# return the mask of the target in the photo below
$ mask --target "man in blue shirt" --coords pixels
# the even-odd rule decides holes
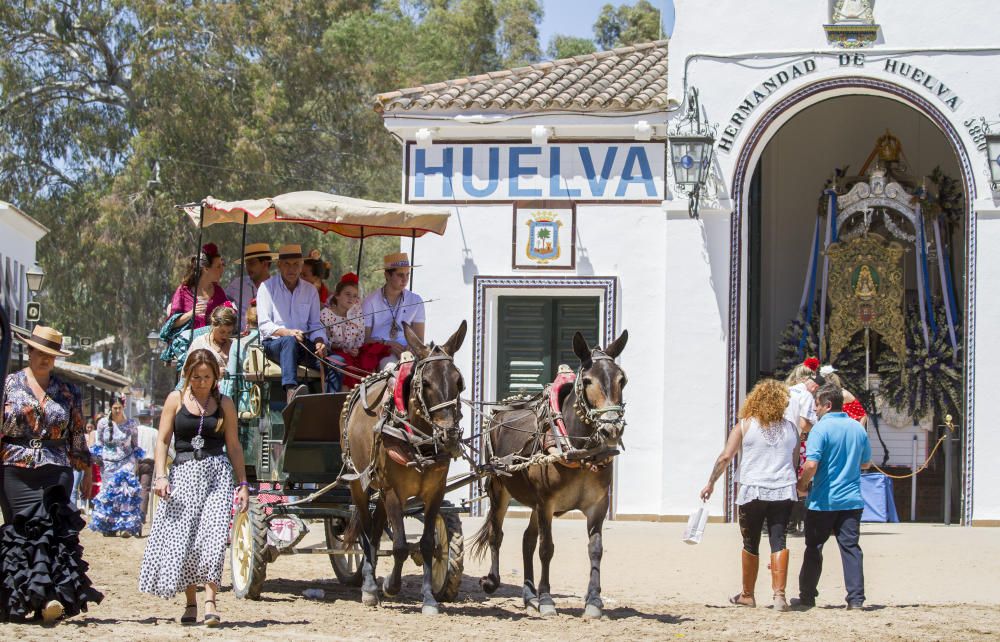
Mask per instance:
[[[267,357],[280,365],[283,385],[289,403],[297,389],[297,365],[303,364],[319,368],[320,363],[307,349],[307,345],[321,358],[326,358],[325,329],[320,320],[320,304],[316,287],[300,278],[303,262],[301,247],[295,243],[280,247],[278,258],[279,272],[262,283],[257,294],[258,325],[262,340],[262,346]],[[328,366],[325,370],[327,390],[333,393],[340,390],[340,374]]]
[[[865,428],[843,412],[843,392],[835,384],[826,384],[816,392],[816,410],[819,420],[809,433],[806,460],[798,486],[799,496],[805,496],[811,480],[813,484],[806,501],[805,538],[806,547],[799,577],[799,606],[808,607],[815,606],[817,586],[822,570],[822,547],[833,532],[840,548],[847,594],[847,609],[860,609],[865,601],[862,551],[859,545],[859,532],[863,503],[860,486],[861,469],[870,467],[871,449]]]

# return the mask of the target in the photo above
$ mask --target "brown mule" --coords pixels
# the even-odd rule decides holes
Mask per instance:
[[[423,506],[424,526],[419,548],[423,561],[423,614],[436,614],[440,610],[432,585],[436,519],[443,500],[450,460],[459,453],[461,433],[461,408],[459,398],[464,386],[462,377],[452,359],[464,341],[467,325],[465,321],[442,346],[425,345],[407,325],[404,330],[408,344],[415,357],[406,403],[404,424],[392,425],[380,423],[379,405],[393,396],[387,385],[357,386],[346,404],[341,421],[341,433],[346,442],[345,459],[361,475],[349,483],[355,512],[344,541],[350,545],[359,535],[364,555],[362,570],[362,602],[373,607],[379,602],[375,571],[381,536],[388,520],[392,532],[394,565],[391,574],[384,582],[383,594],[390,597],[400,592],[402,564],[409,555],[404,528],[404,507],[411,498],[419,499]],[[407,432],[405,424],[431,438],[417,447],[390,435]],[[380,491],[374,513],[369,512],[371,490]],[[409,465],[402,452],[420,464]]]
[[[511,497],[532,509],[531,517],[522,539],[524,572],[523,603],[546,616],[557,614],[550,591],[549,568],[553,554],[552,519],[573,510],[581,510],[586,517],[589,540],[588,550],[591,563],[590,579],[585,599],[584,618],[602,617],[600,566],[603,553],[602,534],[603,523],[609,509],[613,462],[624,426],[622,390],[626,383],[624,371],[613,361],[625,347],[629,335],[625,332],[605,349],[590,349],[579,331],[573,338],[574,351],[582,362],[575,384],[562,403],[567,444],[578,453],[597,453],[573,467],[552,463],[534,465],[507,476],[491,476],[485,484],[491,505],[485,523],[473,540],[473,554],[482,557],[488,547],[491,553],[491,570],[479,583],[487,593],[492,593],[499,587],[499,551],[503,538],[502,526]],[[530,408],[497,411],[490,420],[489,445],[495,457],[517,456],[525,459],[544,451],[545,436],[553,427],[540,424],[538,412]],[[535,590],[533,560],[537,543],[541,562],[541,578]]]

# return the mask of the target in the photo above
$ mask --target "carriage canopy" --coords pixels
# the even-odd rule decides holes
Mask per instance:
[[[420,237],[429,232],[444,235],[450,213],[449,209],[371,201],[315,191],[298,191],[267,198],[227,202],[208,196],[200,203],[183,206],[185,211],[197,225],[203,214],[205,226],[221,223],[243,223],[245,213],[249,224],[257,224],[281,222],[299,223],[326,232],[333,232],[349,238],[365,238],[373,236],[391,236]]]

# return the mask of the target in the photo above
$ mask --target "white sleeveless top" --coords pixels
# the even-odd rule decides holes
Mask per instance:
[[[794,424],[784,418],[763,430],[756,418],[741,421],[740,428],[743,432],[741,455],[737,475],[739,486],[736,503],[741,505],[757,499],[767,501],[796,500],[796,473],[792,458],[796,459],[799,442],[798,432]]]

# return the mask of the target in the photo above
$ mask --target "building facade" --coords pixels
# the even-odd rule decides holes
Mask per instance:
[[[402,139],[404,200],[454,205],[454,219],[443,239],[424,237],[417,249],[415,290],[435,302],[428,307],[429,337],[446,337],[463,318],[475,329],[458,358],[476,401],[539,388],[562,361],[576,366],[567,342],[576,329],[603,345],[627,328],[631,339],[620,360],[628,374],[626,448],[616,467],[613,510],[618,518],[676,519],[689,513],[749,389],[759,377],[780,375],[791,353],[810,351],[794,322],[806,310],[805,325],[819,325],[818,355],[847,371],[862,369],[854,387],[879,390],[882,405],[891,390],[907,392],[926,378],[933,390],[950,385],[921,410],[887,408],[877,441],[886,466],[922,463],[938,440],[947,413],[955,424],[952,519],[968,524],[1000,525],[1000,473],[987,463],[1000,446],[996,432],[975,428],[985,420],[985,404],[976,405],[998,361],[988,334],[1000,318],[995,285],[1000,258],[989,250],[1000,237],[998,194],[992,189],[984,137],[987,121],[1000,119],[1000,88],[993,79],[1000,57],[990,26],[1000,20],[1000,6],[985,2],[895,3],[854,0],[746,3],[677,1],[673,39],[384,94],[376,99],[386,127]],[[715,146],[696,218],[671,168],[668,139],[688,112],[696,88],[700,117],[714,126]],[[944,468],[939,452],[916,483],[923,497],[931,486],[942,499]],[[838,277],[862,244],[873,238],[877,255]],[[713,497],[713,514],[732,516],[732,486]],[[916,517],[941,521],[941,509],[922,505]],[[949,378],[931,373],[931,361],[945,363]],[[928,356],[915,358],[922,330]]]

